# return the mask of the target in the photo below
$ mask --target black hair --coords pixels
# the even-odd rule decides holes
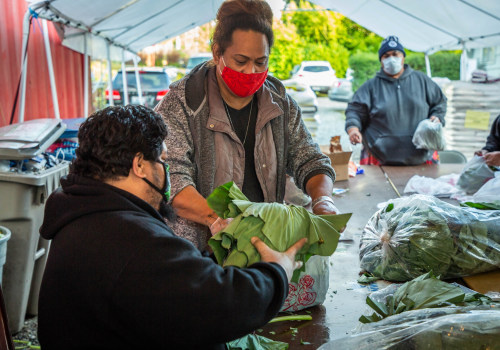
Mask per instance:
[[[116,179],[123,176],[128,176],[135,156],[139,153],[143,153],[144,159],[152,161],[159,159],[163,149],[163,143],[168,133],[168,128],[160,115],[149,108],[142,106],[128,105],[122,106],[107,107],[92,114],[79,128],[78,137],[79,146],[76,151],[76,156],[70,167],[70,172],[74,174],[94,178],[99,180]]]
[[[251,30],[264,34],[268,40],[269,50],[273,46],[274,38],[272,27],[273,14],[270,6],[266,1],[260,0],[230,0],[223,3],[219,9],[216,18],[217,22],[212,39],[212,52],[215,44],[219,45],[217,54],[222,55],[225,51],[232,43],[232,34],[237,29],[246,31]]]

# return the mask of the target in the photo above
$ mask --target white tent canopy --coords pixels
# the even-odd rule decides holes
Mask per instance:
[[[76,51],[84,53],[84,35],[87,35],[87,54],[97,59],[103,59],[107,58],[106,46],[111,43],[110,54],[112,60],[122,61],[122,49],[126,50],[126,61],[144,48],[181,34],[195,27],[206,23],[215,18],[218,9],[223,0],[75,0],[27,0],[30,8],[38,17],[48,20],[65,24],[63,45]]]
[[[337,0],[313,0],[312,2],[328,9],[339,12],[371,31],[383,37],[394,35],[398,36],[405,47],[411,50],[429,54],[442,50],[466,49],[500,45],[500,0],[494,0]]]

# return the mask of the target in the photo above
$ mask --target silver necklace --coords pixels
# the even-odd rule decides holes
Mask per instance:
[[[245,134],[243,142],[243,147],[245,144],[246,140],[249,128],[249,127],[251,116],[252,111],[253,103],[254,98],[252,96],[252,98],[248,120]],[[236,131],[233,125],[230,114],[225,101],[223,99],[223,102],[227,116],[229,120],[232,129],[236,134]]]

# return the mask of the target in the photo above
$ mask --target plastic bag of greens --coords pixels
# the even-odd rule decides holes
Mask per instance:
[[[468,194],[473,194],[488,181],[494,177],[494,170],[489,166],[485,162],[484,158],[480,156],[475,155],[464,167],[457,182],[457,186]]]
[[[429,119],[425,119],[419,123],[415,132],[413,136],[412,141],[416,148],[418,149],[435,150],[439,151],[444,150],[445,146],[445,141],[443,133],[443,128],[441,123],[437,120],[432,121]]]
[[[384,349],[398,350],[409,349],[419,350],[428,349],[438,350],[451,349],[458,350],[483,349],[500,350],[500,307],[491,305],[487,306],[459,307],[444,307],[409,311],[388,317],[378,322],[366,324],[359,327],[356,332],[350,336],[334,340],[321,346],[318,350],[355,349],[359,350]]]
[[[443,279],[461,277],[500,268],[500,210],[479,210],[474,208],[454,206],[431,196],[417,194],[395,200],[376,212],[369,220],[363,231],[360,242],[360,268],[379,278],[392,281],[408,281],[430,271]]]
[[[359,321],[363,323],[377,322],[384,318],[407,311],[428,308],[435,308],[447,306],[464,306],[495,305],[500,307],[500,302],[494,301],[489,297],[455,283],[448,283],[440,280],[434,276],[432,272],[429,272],[403,284],[394,284],[375,292],[371,293],[366,300],[367,304],[371,309],[372,315],[364,315],[360,317]]]

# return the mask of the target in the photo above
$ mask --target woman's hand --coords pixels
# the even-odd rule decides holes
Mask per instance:
[[[316,204],[312,209],[313,213],[316,215],[323,215],[340,214],[340,210],[333,204],[333,202],[328,201],[324,201]]]
[[[217,219],[211,224],[209,228],[212,235],[212,236],[216,234],[221,231],[228,226],[233,219],[234,218],[223,219],[219,217],[217,217]]]
[[[429,118],[431,122],[441,123],[441,121],[438,117],[434,116],[430,116]]]
[[[298,241],[293,245],[285,252],[278,252],[270,248],[261,240],[257,237],[252,237],[251,242],[259,253],[263,262],[276,263],[283,267],[285,271],[287,276],[288,282],[292,279],[293,271],[302,267],[302,261],[295,261],[296,254],[300,251],[307,241],[307,238],[303,238]]]
[[[350,142],[354,145],[362,142],[362,137],[361,133],[357,127],[353,127],[347,130]]]

